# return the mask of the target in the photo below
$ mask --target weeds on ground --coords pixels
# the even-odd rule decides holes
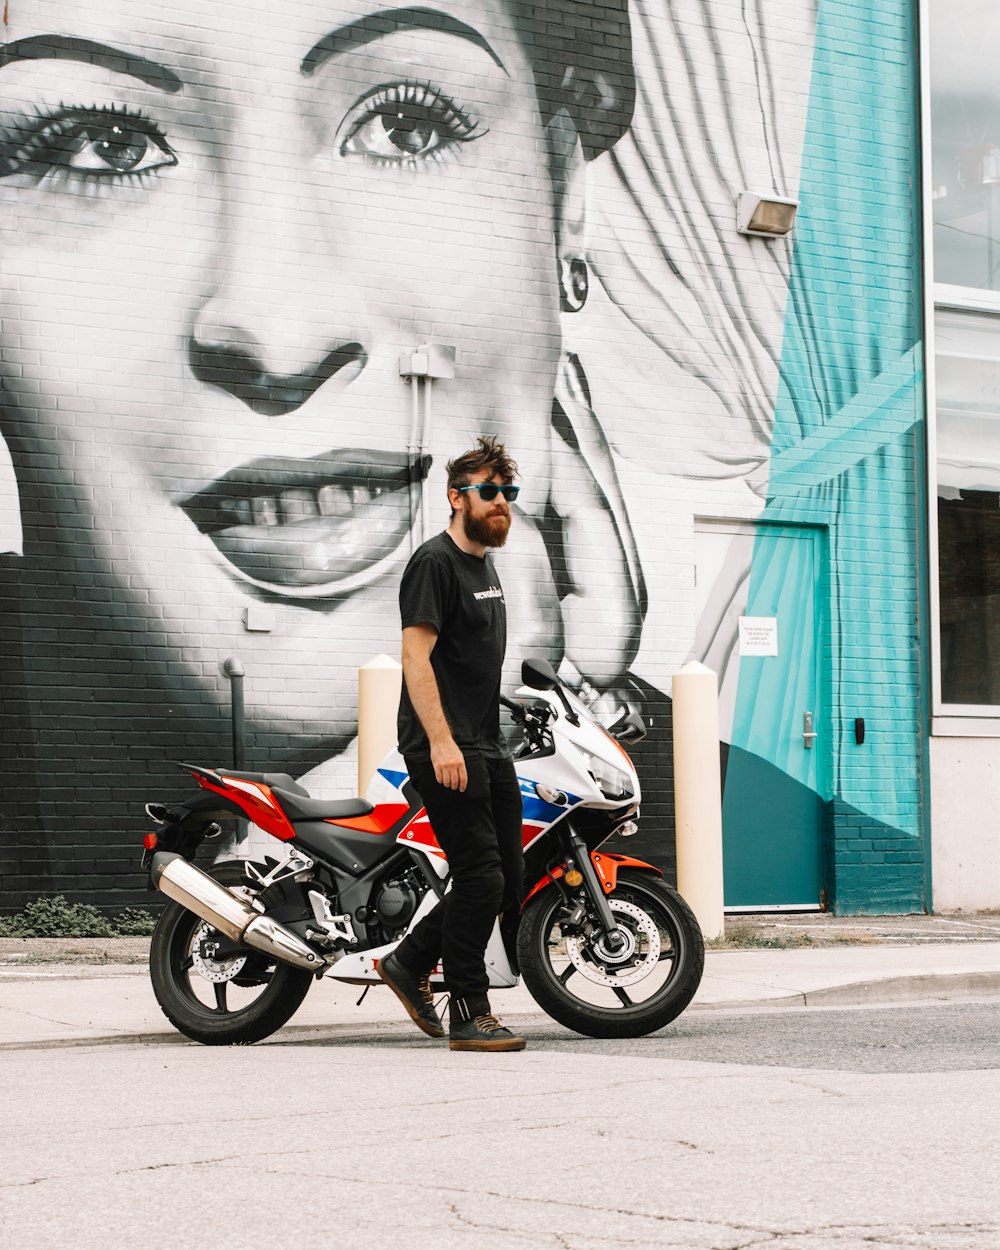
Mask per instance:
[[[775,933],[750,922],[731,921],[726,920],[724,937],[707,943],[711,949],[790,949],[815,946],[814,938],[808,932]]]
[[[95,906],[79,903],[71,903],[62,895],[41,897],[26,905],[20,913],[0,919],[0,937],[31,938],[142,937],[151,935],[155,926],[155,917],[141,909],[129,907],[122,910],[113,920],[109,920]]]

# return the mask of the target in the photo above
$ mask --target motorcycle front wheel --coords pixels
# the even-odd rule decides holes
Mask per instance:
[[[156,925],[150,948],[150,975],[155,996],[166,1017],[183,1035],[205,1045],[247,1045],[268,1037],[284,1025],[298,1009],[310,987],[313,974],[273,960],[263,953],[245,947],[229,958],[212,958],[211,942],[220,937],[210,925],[173,900],[164,909]],[[214,866],[208,874],[228,889],[247,885],[242,860]]]
[[[679,894],[657,876],[632,869],[620,870],[616,888],[607,898],[624,942],[613,949],[600,932],[593,915],[583,925],[571,924],[563,894],[556,888],[545,889],[526,905],[518,932],[518,956],[525,983],[539,1006],[562,1025],[586,1036],[605,1039],[645,1036],[667,1025],[687,1007],[699,987],[704,965],[704,943],[696,918]]]

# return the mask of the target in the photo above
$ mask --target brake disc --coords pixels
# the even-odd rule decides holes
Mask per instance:
[[[201,977],[212,983],[221,983],[233,980],[243,969],[247,961],[248,954],[240,954],[219,960],[203,955],[201,950],[202,944],[214,930],[206,922],[195,933],[190,950],[194,968]]]
[[[612,912],[616,917],[624,917],[631,923],[619,924],[618,935],[626,940],[619,949],[611,950],[603,933],[589,937],[567,936],[565,940],[566,952],[573,965],[585,978],[596,984],[621,987],[634,984],[642,980],[654,970],[659,960],[661,945],[659,930],[651,917],[639,907],[623,900],[609,900]]]

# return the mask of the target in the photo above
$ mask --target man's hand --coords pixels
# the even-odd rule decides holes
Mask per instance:
[[[432,744],[431,749],[431,760],[438,783],[448,788],[462,792],[466,790],[468,782],[467,768],[463,754],[452,738],[445,742]]]

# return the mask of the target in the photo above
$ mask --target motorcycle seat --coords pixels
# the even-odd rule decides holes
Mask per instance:
[[[366,816],[373,812],[374,806],[362,798],[336,800],[311,798],[306,789],[287,773],[265,773],[225,770],[225,776],[237,779],[263,783],[268,786],[278,799],[289,820],[326,820],[349,819]]]
[[[272,792],[278,799],[285,813],[291,821],[310,820],[328,820],[349,819],[370,815],[374,810],[374,805],[361,798],[355,798],[343,800],[315,799],[288,791],[279,786],[270,785]]]
[[[289,774],[276,772],[260,772],[238,771],[223,768],[219,770],[224,776],[242,780],[263,783],[273,789],[278,786],[283,790],[308,798],[310,793]]]

